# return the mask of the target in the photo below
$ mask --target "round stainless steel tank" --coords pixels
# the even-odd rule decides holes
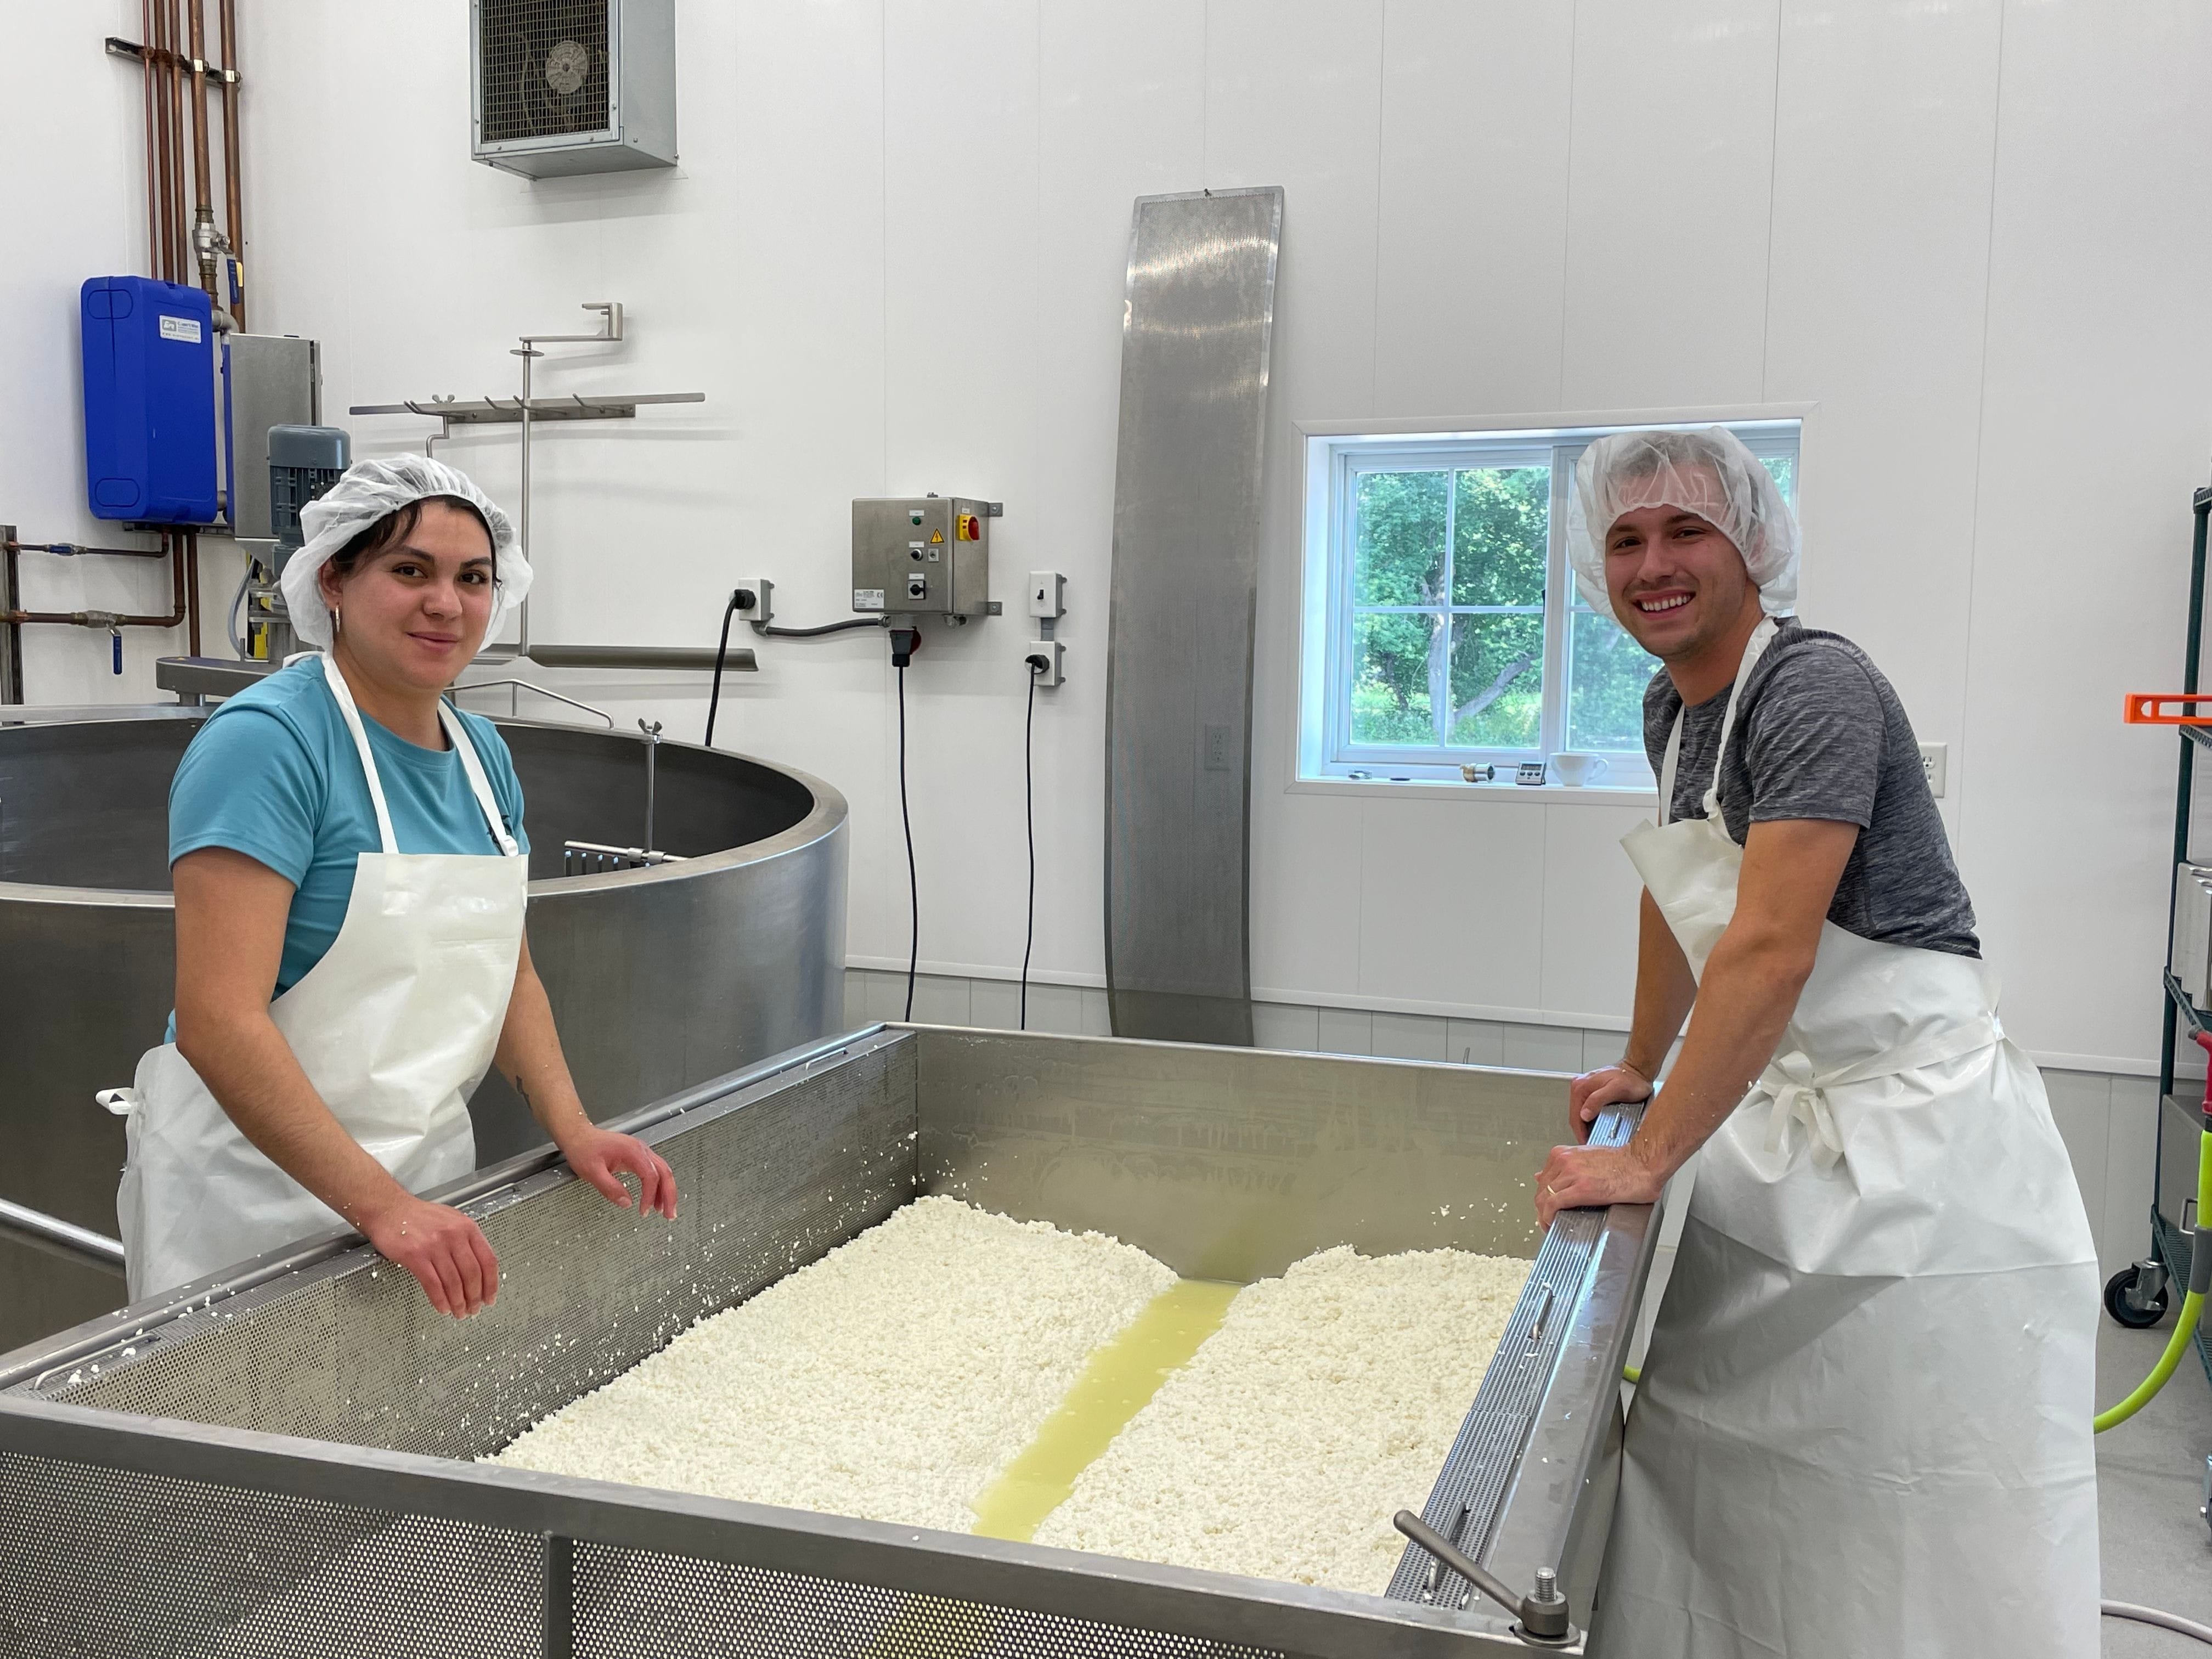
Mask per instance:
[[[805,774],[691,744],[662,742],[655,755],[654,839],[684,862],[564,878],[562,848],[568,840],[635,847],[646,828],[646,747],[636,735],[500,719],[524,788],[532,848],[528,937],[584,1101],[596,1117],[623,1112],[841,1027],[847,873],[846,801],[835,788]],[[140,1053],[161,1040],[173,995],[173,906],[167,866],[167,794],[198,719],[149,717],[0,726],[0,1197],[112,1236],[123,1125],[94,1103],[94,1090],[130,1081]],[[0,1352],[115,1306],[124,1299],[120,1279],[0,1235]],[[544,1140],[525,1108],[495,1072],[472,1099],[480,1161],[488,1164]]]

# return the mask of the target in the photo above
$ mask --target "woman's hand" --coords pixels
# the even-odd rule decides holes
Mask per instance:
[[[1624,1060],[1576,1077],[1570,1085],[1571,1127],[1577,1144],[1586,1141],[1597,1116],[1605,1107],[1614,1103],[1648,1101],[1655,1088],[1650,1079]]]
[[[458,1318],[471,1316],[493,1304],[498,1291],[499,1270],[495,1255],[475,1223],[457,1209],[422,1200],[402,1191],[395,1200],[361,1223],[362,1233],[381,1254],[414,1275],[437,1311]]]
[[[1547,1227],[1562,1209],[1601,1207],[1615,1203],[1655,1203],[1665,1184],[1666,1176],[1649,1166],[1632,1139],[1627,1146],[1614,1148],[1554,1147],[1539,1173],[1535,1202],[1540,1224]]]
[[[618,1176],[623,1171],[635,1176],[641,1184],[641,1212],[649,1215],[656,1212],[672,1221],[677,1216],[678,1192],[672,1170],[665,1161],[637,1138],[605,1130],[587,1123],[562,1139],[559,1148],[574,1172],[616,1204],[628,1208],[633,1200]]]

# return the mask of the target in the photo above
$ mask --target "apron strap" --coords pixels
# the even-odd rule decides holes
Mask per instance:
[[[441,698],[438,703],[439,714],[452,742],[492,836],[503,857],[519,857],[520,847],[507,830],[477,750],[456,711]]]
[[[1683,712],[1679,710],[1672,728],[1663,759],[1660,781],[1659,824],[1663,827],[1673,820],[1672,800],[1678,769],[1683,728]]]
[[[1771,1152],[1786,1152],[1791,1124],[1802,1123],[1810,1136],[1814,1164],[1825,1172],[1840,1158],[1844,1149],[1825,1092],[1829,1089],[1899,1074],[1966,1057],[2003,1040],[2002,1026],[1995,1014],[1986,1014],[1826,1074],[1815,1074],[1809,1058],[1801,1048],[1777,1056],[1754,1083],[1745,1104],[1763,1097],[1771,1102],[1765,1146]]]
[[[377,821],[382,853],[392,855],[398,851],[386,799],[356,703],[342,673],[327,653],[319,657],[323,676],[350,732],[361,760]]]
[[[1723,823],[1719,799],[1719,787],[1729,738],[1733,732],[1741,695],[1757,662],[1779,631],[1772,617],[1763,617],[1748,641],[1730,690],[1714,762],[1711,778],[1702,805],[1708,820]]]
[[[1748,640],[1725,708],[1719,744],[1716,753],[1711,780],[1702,803],[1707,821],[1721,823],[1718,793],[1723,763],[1733,727],[1741,690],[1757,661],[1779,630],[1774,617],[1763,617]],[[1686,708],[1678,710],[1665,752],[1660,777],[1659,823],[1662,827],[1673,819],[1672,805]]]
[[[383,853],[394,854],[398,851],[386,799],[358,708],[344,678],[327,654],[320,656],[323,674],[356,744],[374,806]],[[494,841],[503,857],[520,856],[520,847],[507,830],[476,747],[453,709],[441,698],[437,705],[441,724],[453,744]]]

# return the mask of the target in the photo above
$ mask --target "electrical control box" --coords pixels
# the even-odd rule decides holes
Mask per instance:
[[[201,289],[129,276],[88,279],[81,288],[82,349],[88,501],[92,515],[105,520],[164,524],[209,525],[218,517],[215,351],[210,301]]]
[[[989,614],[989,526],[999,505],[975,499],[931,495],[919,498],[857,499],[853,501],[852,579],[854,611],[891,615],[937,615],[969,618]]]
[[[279,533],[271,522],[270,431],[275,427],[317,427],[320,422],[319,349],[317,341],[296,337],[231,333],[222,340],[221,355],[223,392],[225,496],[234,535],[240,543],[272,541]]]

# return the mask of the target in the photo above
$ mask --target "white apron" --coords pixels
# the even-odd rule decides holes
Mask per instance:
[[[374,807],[382,852],[360,854],[345,918],[326,955],[270,1007],[272,1019],[337,1121],[406,1188],[418,1193],[470,1172],[476,1159],[467,1098],[488,1068],[505,1018],[523,936],[527,863],[505,827],[478,755],[457,716],[441,702],[438,713],[500,852],[498,855],[400,854],[362,720],[342,674],[324,657],[321,670],[355,741]],[[131,1297],[136,1301],[346,1221],[270,1162],[245,1138],[173,1043],[143,1056],[131,1089],[102,1091],[101,1103],[127,1113],[128,1157],[117,1200]]]
[[[1706,1145],[1628,1426],[1620,1493],[1591,1646],[1609,1659],[2005,1655],[2005,1659],[2090,1659],[2099,1651],[2100,1540],[2092,1425],[2099,1276],[2087,1218],[2037,1070],[2001,1031],[1994,975],[1972,957],[1867,940],[1824,921],[1815,964],[1771,1064]],[[1660,781],[1662,825],[1641,824],[1623,843],[1698,975],[1732,916],[1742,851],[1727,835],[1714,781],[1703,818],[1668,823],[1682,732],[1678,718]],[[1752,636],[1723,719],[1724,755],[1741,688],[1775,630],[1769,620]]]

